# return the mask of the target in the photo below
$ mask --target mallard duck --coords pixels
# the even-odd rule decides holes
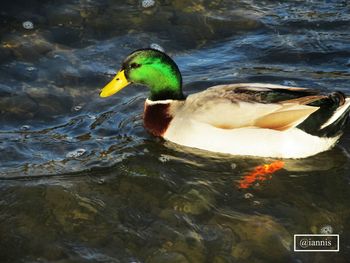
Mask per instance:
[[[218,85],[185,97],[182,90],[182,78],[178,66],[166,53],[153,49],[141,49],[133,52],[125,59],[119,72],[100,92],[100,97],[108,97],[118,92],[131,83],[135,83],[148,86],[151,92],[145,102],[143,119],[145,128],[152,134],[181,145],[225,154],[283,158],[304,158],[328,150],[334,146],[341,136],[350,111],[350,100],[341,92],[336,92],[325,94],[313,89],[256,83],[245,83]]]

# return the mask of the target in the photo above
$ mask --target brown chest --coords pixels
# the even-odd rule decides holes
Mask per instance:
[[[172,119],[172,117],[169,112],[170,105],[168,104],[148,104],[146,101],[144,109],[144,114],[143,118],[145,127],[149,132],[155,136],[159,136],[162,137],[167,129]]]

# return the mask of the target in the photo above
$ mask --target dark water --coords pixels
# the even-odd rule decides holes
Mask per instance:
[[[329,91],[338,90],[350,93],[350,2],[341,0],[269,1],[248,0],[234,1],[180,0],[155,2],[152,7],[144,8],[141,1],[127,0],[25,1],[12,0],[1,4],[0,13],[0,223],[0,262],[250,262],[350,262],[350,156],[347,151],[350,146],[350,128],[346,131],[339,145],[332,150],[304,160],[286,160],[284,168],[269,176],[268,180],[256,182],[246,189],[240,189],[237,183],[257,166],[274,162],[270,159],[235,157],[208,153],[184,148],[153,138],[142,128],[142,108],[148,91],[144,87],[132,86],[109,99],[100,99],[97,92],[114,74],[123,58],[131,51],[155,43],[162,46],[177,62],[183,74],[186,93],[197,92],[217,83],[238,82],[260,82],[317,88]],[[340,253],[293,253],[293,234],[298,233],[319,233],[324,226],[329,226],[340,235]]]

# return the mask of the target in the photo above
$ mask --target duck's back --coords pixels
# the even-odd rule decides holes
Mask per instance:
[[[299,158],[309,156],[328,149],[332,147],[340,137],[343,128],[348,118],[350,102],[342,93],[323,94],[318,91],[309,89],[257,83],[247,84],[237,84],[223,85],[212,87],[202,92],[188,96],[185,102],[177,105],[172,111],[172,119],[168,128],[164,134],[164,138],[182,145],[213,151],[233,154],[291,158]]]

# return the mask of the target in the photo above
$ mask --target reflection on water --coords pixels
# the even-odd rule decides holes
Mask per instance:
[[[98,91],[114,74],[125,55],[135,49],[152,45],[164,48],[177,62],[182,72],[187,93],[196,92],[215,84],[229,82],[267,82],[287,85],[313,87],[329,91],[338,90],[349,93],[350,39],[350,7],[347,1],[256,1],[252,0],[222,1],[138,1],[134,0],[122,1],[12,1],[3,5],[0,14],[0,194],[0,254],[2,262],[292,262],[346,262],[350,256],[349,153],[350,138],[348,129],[339,145],[332,150],[307,159],[297,160],[282,160],[227,156],[190,149],[154,138],[145,132],[142,125],[142,111],[147,89],[135,85],[106,100],[98,98]],[[340,253],[294,253],[292,247],[293,233],[320,233],[324,228],[340,234]],[[245,180],[249,180],[248,187],[238,187]]]

